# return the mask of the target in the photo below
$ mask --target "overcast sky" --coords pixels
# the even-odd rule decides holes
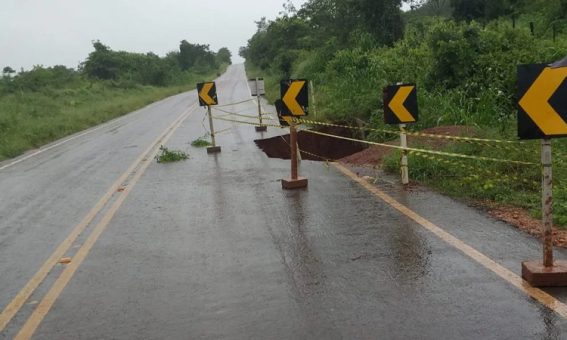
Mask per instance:
[[[272,20],[283,8],[284,0],[104,0],[1,0],[0,11],[0,69],[7,65],[19,71],[22,66],[26,71],[34,65],[52,66],[57,65],[64,65],[75,68],[93,50],[91,41],[99,40],[114,50],[122,50],[134,52],[153,52],[161,56],[170,51],[178,49],[179,42],[184,39],[192,43],[209,44],[214,51],[227,46],[233,54],[233,62],[241,62],[238,52],[239,47],[245,45],[256,29],[254,22],[264,16]],[[306,0],[291,0],[299,8]]]

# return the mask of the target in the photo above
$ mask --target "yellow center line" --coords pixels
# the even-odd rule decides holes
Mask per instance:
[[[177,129],[189,116],[191,112],[186,113],[177,120],[155,144],[153,150],[150,155],[142,160],[140,168],[135,174],[129,184],[95,227],[81,248],[78,250],[70,264],[68,264],[64,270],[38,305],[14,339],[29,339],[38,327],[66,286],[70,281],[79,267],[81,265],[100,236],[105,230],[116,213],[146,170],[159,150],[156,145],[159,143],[166,143]]]
[[[118,179],[105,194],[75,227],[67,237],[56,249],[40,268],[4,309],[0,315],[0,332],[4,330],[7,325],[18,312],[52,269],[71,247],[75,241],[106,205],[117,191],[143,160],[148,158],[148,154],[160,143],[173,127],[179,124],[190,114],[196,105],[195,104],[184,112],[146,149]]]
[[[411,219],[447,243],[460,251],[487,269],[491,271],[527,295],[554,311],[562,317],[567,319],[567,305],[563,303],[551,295],[540,289],[533,287],[519,276],[467,244],[426,219],[422,217],[387,194],[354,173],[342,165],[337,163],[332,163],[336,168],[345,175],[355,181],[370,192],[407,217]]]

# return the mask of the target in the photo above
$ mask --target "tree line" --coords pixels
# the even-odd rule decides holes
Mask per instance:
[[[123,86],[146,85],[162,87],[172,85],[179,85],[184,83],[187,73],[197,73],[202,74],[216,70],[223,64],[231,64],[231,53],[225,46],[216,52],[211,51],[209,45],[193,44],[183,39],[180,43],[178,50],[167,53],[163,58],[151,52],[147,53],[135,53],[123,51],[114,51],[108,46],[99,41],[93,41],[93,50],[84,61],[75,69],[60,65],[50,67],[36,66],[27,71],[21,70],[18,74],[11,66],[3,67],[3,75],[0,84],[0,94],[27,91],[37,91],[45,87],[58,88],[72,87],[86,80],[91,81],[111,81]]]
[[[550,62],[564,57],[567,52],[567,0],[309,0],[297,9],[289,1],[284,5],[284,9],[276,19],[269,21],[263,18],[256,22],[257,31],[238,52],[248,63],[279,79],[296,77],[313,79],[318,88],[319,108],[338,119],[361,118],[372,119],[381,105],[376,91],[388,83],[403,82],[416,82],[420,88],[420,98],[435,107],[455,108],[451,123],[492,124],[503,121],[515,112],[516,68],[517,64]]]

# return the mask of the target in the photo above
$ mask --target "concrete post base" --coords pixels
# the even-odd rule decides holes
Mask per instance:
[[[530,283],[533,287],[552,287],[567,286],[567,261],[555,261],[553,267],[544,267],[542,261],[528,261],[522,263],[522,278]]]
[[[263,132],[267,131],[267,126],[256,126],[255,129],[256,132]]]
[[[208,147],[207,149],[207,153],[209,154],[220,153],[221,151],[221,147],[219,146],[215,146],[217,147]]]
[[[294,180],[290,178],[286,179],[282,179],[282,188],[287,190],[291,190],[296,189],[305,188],[308,186],[308,182],[307,178],[302,177],[298,177],[298,179]]]

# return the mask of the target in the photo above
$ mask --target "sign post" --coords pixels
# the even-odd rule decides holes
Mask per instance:
[[[400,129],[400,138],[402,150],[401,163],[401,170],[402,184],[405,185],[409,184],[409,176],[408,159],[408,155],[407,146],[408,148],[407,139],[407,134],[405,130],[406,124],[401,124],[399,125]]]
[[[290,125],[290,147],[291,169],[291,178],[287,179],[282,179],[282,189],[296,189],[308,187],[308,182],[307,178],[299,177],[298,172],[298,160],[299,154],[297,126],[298,124],[289,118],[306,116],[308,113],[308,80],[299,79],[297,80],[287,80],[281,82],[281,102],[277,102],[276,109],[279,105],[278,115],[288,119],[284,120]]]
[[[213,119],[211,109],[211,105],[218,105],[218,99],[216,91],[216,84],[213,82],[206,82],[197,84],[197,88],[199,99],[200,106],[207,107],[207,113],[209,121],[211,138],[212,146],[207,148],[207,154],[217,153],[221,152],[221,147],[216,145],[215,134],[213,123]]]
[[[386,124],[392,124],[399,125],[400,131],[400,145],[402,149],[402,153],[400,163],[401,180],[403,185],[409,185],[409,179],[408,154],[407,134],[405,129],[407,124],[417,122],[418,118],[418,114],[417,93],[415,84],[406,84],[398,83],[398,84],[386,87],[383,93],[384,115],[384,120]]]
[[[211,111],[211,107],[212,106],[208,105],[207,108],[210,130],[211,140],[212,146],[207,148],[207,153],[217,153],[221,151],[221,147],[216,145],[215,134],[212,115]]]
[[[261,106],[261,99],[260,88],[259,86],[260,82],[259,77],[255,79],[257,94],[257,98],[258,110],[259,120],[260,126],[256,126],[255,129],[258,132],[267,131],[267,126],[263,125],[263,121]]]
[[[553,187],[552,180],[552,152],[551,139],[547,138],[543,138],[541,145],[542,175],[542,194],[543,238],[544,242],[543,257],[543,263],[544,267],[553,267],[553,236],[552,232],[553,220],[553,216],[552,212],[553,206],[553,200],[552,191]]]
[[[262,132],[267,131],[267,126],[263,125],[263,120],[261,106],[261,96],[265,94],[265,87],[263,78],[255,78],[253,79],[249,79],[249,85],[251,92],[251,96],[256,96],[258,109],[259,123],[260,125],[255,127],[256,132]]]
[[[554,261],[553,250],[553,211],[552,152],[551,138],[567,136],[567,123],[561,114],[567,113],[567,99],[560,89],[567,78],[567,67],[560,67],[556,68],[541,64],[518,65],[518,128],[518,135],[520,139],[541,139],[542,194],[542,227],[543,261],[527,261],[522,263],[522,277],[533,286],[567,286],[567,261],[561,260]]]
[[[291,169],[291,181],[298,181],[298,151],[297,144],[298,146],[297,139],[298,141],[297,134],[297,129],[295,124],[291,124],[290,127],[290,147]]]

